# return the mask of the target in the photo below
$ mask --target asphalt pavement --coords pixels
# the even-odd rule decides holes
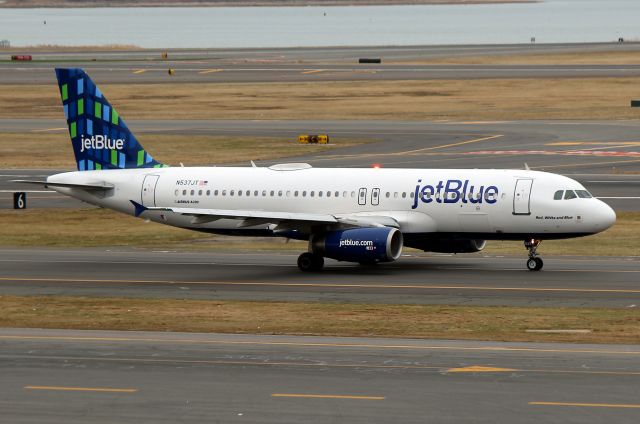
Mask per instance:
[[[295,262],[300,252],[280,253],[262,253],[254,252],[220,253],[225,245],[223,240],[214,252],[203,246],[203,252],[133,250],[120,248],[100,249],[0,249],[0,295],[49,295],[218,300],[279,301],[314,301],[331,302],[497,306],[580,307],[640,308],[640,259],[636,257],[544,257],[544,243],[540,251],[545,259],[545,268],[540,272],[530,272],[525,268],[526,252],[523,246],[522,257],[476,254],[445,255],[441,254],[406,254],[394,263],[364,266],[327,260],[323,271],[319,273],[300,273]]]
[[[639,346],[508,343],[427,340],[309,337],[97,331],[2,329],[0,333],[0,406],[3,423],[111,423],[116,422],[161,423],[191,422],[240,423],[527,423],[554,422],[586,424],[608,422],[636,424],[640,418],[637,388],[640,381]]]

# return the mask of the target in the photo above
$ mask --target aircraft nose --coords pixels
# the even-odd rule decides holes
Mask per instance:
[[[616,221],[616,214],[614,210],[607,204],[601,201],[599,201],[597,216],[597,224],[599,228],[599,231],[603,231],[613,226]]]

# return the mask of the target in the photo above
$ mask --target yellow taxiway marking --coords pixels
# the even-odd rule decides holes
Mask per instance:
[[[317,69],[315,70],[310,70],[301,72],[301,74],[312,74],[324,72],[327,70],[321,69]]]
[[[427,151],[452,147],[474,143],[499,138],[504,136],[500,134],[489,136],[459,142],[443,145],[429,147],[427,148],[413,150],[395,153],[393,154],[395,155],[410,154],[414,153]]]
[[[507,368],[492,367],[482,366],[466,366],[468,367],[455,368],[451,368],[446,371],[451,372],[461,373],[468,372],[472,373],[481,372],[507,372],[518,371],[517,369]]]
[[[24,389],[35,390],[40,390],[63,391],[71,391],[94,392],[108,392],[133,393],[138,391],[138,389],[118,388],[99,388],[77,387],[51,386],[25,386]]]
[[[591,293],[626,293],[633,294],[640,293],[640,289],[604,289],[570,288],[552,287],[548,288],[534,287],[506,287],[439,285],[416,285],[362,284],[352,283],[348,284],[334,283],[284,283],[262,282],[194,281],[143,280],[73,279],[0,277],[0,281],[30,281],[49,282],[106,283],[125,284],[138,283],[149,284],[214,285],[247,286],[298,287],[341,288],[379,288],[390,289],[459,290],[502,291],[548,292]],[[640,270],[630,270],[628,271],[616,271],[619,272],[640,273]]]
[[[273,397],[299,398],[305,398],[328,399],[343,399],[366,400],[383,400],[386,398],[383,396],[366,396],[344,395],[315,394],[284,394],[277,393],[270,395]]]
[[[612,404],[590,403],[581,403],[559,402],[529,402],[529,405],[557,406],[563,406],[586,407],[590,407],[613,408],[627,408],[640,409],[640,404]]]
[[[206,74],[222,72],[224,70],[222,69],[208,69],[210,70],[206,70],[198,72],[198,73],[202,75]]]
[[[31,130],[32,133],[47,132],[58,131],[67,130],[67,128],[65,127],[59,127],[55,128],[39,129]]]
[[[144,69],[139,69],[132,72],[134,74],[141,74],[146,72],[148,70]]]

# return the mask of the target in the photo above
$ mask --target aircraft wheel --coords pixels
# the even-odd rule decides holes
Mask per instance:
[[[536,266],[534,270],[537,271],[541,270],[543,267],[543,262],[542,258],[538,257],[537,257],[534,259],[536,263]]]
[[[305,252],[298,257],[297,263],[300,270],[306,272],[318,271],[321,270],[324,264],[324,259],[323,257],[309,252]]]
[[[529,258],[527,261],[527,268],[531,271],[538,271],[542,269],[543,265],[543,261],[540,257],[537,257],[533,258]]]

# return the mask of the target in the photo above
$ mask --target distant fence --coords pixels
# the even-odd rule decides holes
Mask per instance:
[[[0,48],[9,48],[10,46],[10,41],[5,39],[1,40],[0,41]]]

